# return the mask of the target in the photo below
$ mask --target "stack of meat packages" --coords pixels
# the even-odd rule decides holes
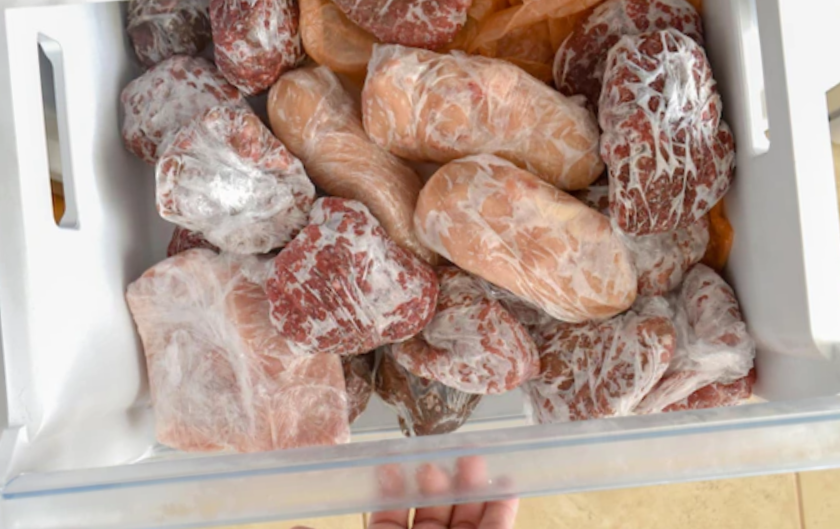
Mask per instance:
[[[710,239],[708,213],[725,195],[734,174],[734,145],[703,45],[701,18],[685,0],[607,0],[578,21],[554,59],[555,89],[503,60],[435,51],[454,39],[464,24],[469,3],[462,0],[336,1],[336,8],[361,30],[376,36],[360,97],[351,80],[308,60],[301,43],[298,6],[295,0],[132,0],[127,29],[145,73],[123,89],[123,139],[128,150],[155,167],[157,211],[175,226],[167,257],[129,285],[126,298],[143,342],[160,443],[186,451],[229,450],[247,452],[350,442],[350,427],[375,391],[395,412],[405,435],[441,434],[460,428],[484,396],[520,390],[535,421],[545,423],[730,405],[751,396],[754,350],[733,291],[715,271],[701,263]],[[251,108],[256,101],[268,102],[266,121]]]

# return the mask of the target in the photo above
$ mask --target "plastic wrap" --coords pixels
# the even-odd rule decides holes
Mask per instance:
[[[585,188],[600,175],[604,167],[598,155],[599,130],[591,113],[515,67],[503,61],[454,53],[448,55],[398,46],[376,45],[369,67],[369,72],[362,95],[363,118],[365,129],[373,141],[397,155],[411,160],[443,163],[472,154],[491,153],[509,160],[564,190]]]
[[[701,17],[691,4],[683,0],[609,0],[599,5],[587,18],[579,20],[573,31],[558,50],[554,58],[553,75],[557,89],[567,96],[582,94],[586,97],[593,109],[597,110],[608,52],[624,35],[632,35],[669,28],[675,28],[698,42],[702,46],[704,41]]]
[[[167,249],[167,257],[171,257],[178,254],[194,248],[203,248],[216,252],[220,252],[219,248],[209,242],[199,233],[190,231],[179,226],[176,226]]]
[[[308,56],[320,65],[326,66],[335,73],[344,74],[360,85],[364,82],[368,62],[371,56],[374,44],[379,42],[374,36],[360,28],[346,17],[339,7],[331,0],[300,0],[300,16],[302,44]]]
[[[345,383],[348,399],[348,419],[351,424],[365,411],[373,392],[373,383],[375,360],[375,352],[365,354],[341,357]]]
[[[697,390],[712,383],[731,384],[748,375],[753,366],[755,343],[746,330],[734,292],[713,270],[699,263],[687,274],[680,290],[672,299],[675,314],[674,319],[678,334],[678,347],[667,373],[662,380],[638,407],[637,412],[643,413],[657,412],[688,397]]]
[[[302,160],[310,177],[316,185],[330,195],[357,200],[366,205],[396,243],[428,262],[435,263],[437,255],[418,242],[413,230],[412,217],[422,182],[416,172],[403,161],[371,142],[362,127],[359,108],[342,86],[337,76],[325,67],[299,69],[284,75],[271,90],[268,105],[272,129],[279,139]]]
[[[575,324],[556,322],[544,326],[535,332],[542,364],[541,377],[526,385],[526,392],[529,396],[531,412],[538,423],[546,423],[629,415],[665,373],[677,345],[677,332],[671,318],[669,304],[663,297],[641,299],[630,311],[602,323],[590,322]]]
[[[415,228],[422,242],[463,269],[507,290],[542,309],[554,318],[572,322],[608,318],[630,307],[636,295],[636,276],[629,253],[610,227],[609,219],[570,196],[500,158],[490,155],[479,155],[448,163],[432,177],[421,192],[415,215]]]
[[[414,376],[398,364],[391,355],[389,347],[385,347],[376,371],[375,382],[375,391],[384,402],[394,409],[397,414],[402,431],[407,436],[420,436],[450,433],[461,427],[468,419],[481,400],[481,395],[469,394],[433,381]]]
[[[329,197],[317,199],[310,215],[310,223],[275,259],[272,273],[267,283],[272,318],[280,332],[299,354],[316,353],[361,354],[383,345],[407,339],[421,331],[432,317],[438,294],[438,281],[432,268],[388,238],[384,230],[365,206],[357,201]]]
[[[180,129],[209,108],[222,104],[245,109],[249,108],[239,91],[227,82],[211,63],[205,59],[182,56],[175,56],[160,63],[127,85],[120,96],[124,111],[122,135],[127,149],[148,163],[154,164],[173,137]]]
[[[137,56],[141,63],[148,67],[152,66],[175,55],[185,55],[194,56],[201,52],[211,41],[211,33],[208,8],[209,0],[130,0],[127,17],[127,31]]]
[[[728,126],[719,119],[722,106],[709,63],[703,50],[695,41],[675,30],[664,30],[633,37],[625,36],[609,51],[600,103],[601,153],[609,169],[612,219],[624,232],[635,235],[665,232],[687,226],[703,217],[723,196],[728,189],[734,174],[735,160],[734,140]]]
[[[483,394],[497,394],[512,390],[539,373],[540,363],[536,346],[525,327],[512,316],[498,301],[488,298],[480,280],[454,267],[439,268],[440,291],[435,316],[417,337],[391,346],[391,351],[396,362],[415,375],[432,380],[468,393]]]
[[[709,231],[709,243],[701,262],[718,272],[722,271],[727,263],[734,239],[734,230],[727,217],[725,210],[725,199],[717,203],[711,210],[708,215]]]
[[[315,190],[299,160],[290,154],[253,113],[247,110],[215,106],[180,131],[158,162],[156,171],[158,211],[162,217],[187,229],[201,233],[209,242],[226,251],[243,254],[265,253],[286,244],[305,224],[314,199]]]
[[[247,95],[256,95],[269,88],[282,73],[294,67],[303,57],[299,28],[299,12],[296,0],[210,0],[210,15],[215,47],[215,59],[220,71],[229,81]]]
[[[255,258],[218,255],[208,250],[196,249],[179,254],[156,265],[128,287],[127,300],[143,343],[156,418],[157,438],[163,444],[185,451],[233,450],[247,452],[349,442],[350,434],[347,416],[347,397],[339,358],[327,355],[300,357],[291,354],[268,317],[268,301],[262,288],[248,279],[242,269],[259,265]]]
[[[471,0],[402,0],[395,2],[388,0],[334,0],[348,18],[364,30],[374,35],[383,42],[415,47],[433,49],[452,41],[466,21],[466,16]]]
[[[710,238],[709,221],[704,217],[689,226],[665,233],[639,236],[626,235],[619,230],[615,231],[631,253],[638,277],[638,293],[643,296],[653,296],[665,294],[679,286],[686,271],[703,258]],[[574,196],[589,206],[609,216],[609,194],[607,186],[591,186],[585,190],[575,192]]]
[[[752,389],[755,382],[755,371],[751,370],[750,374],[730,384],[712,383],[697,390],[682,400],[675,402],[664,408],[663,412],[681,411],[697,409],[732,406],[739,404],[750,398],[752,394]]]
[[[523,325],[530,329],[536,326],[547,324],[554,319],[544,311],[533,304],[522,299],[505,289],[497,286],[483,279],[478,278],[486,296],[490,299],[499,301],[503,307]]]

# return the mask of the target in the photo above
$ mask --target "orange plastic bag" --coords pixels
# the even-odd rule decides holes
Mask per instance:
[[[702,263],[719,272],[723,270],[728,260],[734,237],[734,231],[725,213],[725,204],[723,199],[712,208],[708,215],[710,238],[705,255],[701,261]]]

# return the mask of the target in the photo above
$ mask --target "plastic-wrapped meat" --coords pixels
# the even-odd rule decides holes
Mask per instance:
[[[227,82],[210,62],[204,59],[181,56],[175,56],[160,63],[127,85],[120,96],[124,111],[122,134],[126,148],[131,152],[148,163],[154,164],[176,133],[196,117],[212,107],[219,105],[228,105],[238,108],[249,109],[248,105],[238,90]]]
[[[349,422],[352,424],[365,410],[373,392],[373,380],[375,360],[375,353],[371,352],[367,354],[341,357],[345,383],[348,399]]]
[[[542,364],[540,377],[526,385],[532,413],[539,423],[545,423],[629,415],[666,372],[677,344],[676,330],[672,322],[668,303],[663,297],[641,299],[630,311],[604,322],[588,322],[577,324],[555,322],[547,325],[535,332]]]
[[[497,154],[562,189],[580,189],[586,187],[602,173],[604,166],[598,154],[599,131],[596,121],[589,111],[505,61],[453,52],[449,55],[398,46],[376,45],[368,69],[368,75],[362,95],[363,120],[365,129],[374,142],[401,157],[412,160],[444,163],[473,154]]]
[[[415,214],[415,229],[421,242],[463,269],[509,291],[540,308],[556,319],[573,322],[608,318],[629,308],[635,299],[637,281],[630,255],[610,226],[609,219],[570,196],[507,161],[491,155],[478,155],[451,162],[438,170],[421,191]]]
[[[666,407],[661,411],[668,412],[731,406],[737,405],[750,398],[752,394],[752,388],[755,382],[755,371],[751,370],[750,374],[730,384],[712,383],[697,390],[684,399],[673,403]]]
[[[202,248],[211,250],[215,252],[220,252],[219,248],[213,245],[209,242],[199,233],[195,232],[176,226],[167,249],[167,257],[171,257],[175,255],[194,248]]]
[[[209,0],[130,0],[127,17],[127,31],[139,60],[146,66],[150,67],[175,55],[185,55],[194,56],[203,50],[211,40],[211,33],[208,9]]]
[[[420,48],[435,49],[453,40],[458,32],[465,24],[468,10],[471,4],[471,0],[403,0],[396,2],[389,0],[335,0],[336,5],[358,26],[375,36],[383,42]]]
[[[272,318],[280,332],[298,353],[361,354],[386,344],[405,340],[421,331],[433,316],[438,293],[438,282],[433,269],[422,261],[393,242],[366,207],[358,201],[330,197],[317,199],[311,212],[310,223],[275,259],[273,272],[267,283]]]
[[[216,62],[223,75],[246,95],[256,95],[269,88],[282,73],[294,67],[303,57],[299,28],[299,13],[297,0],[210,0],[210,13]]]
[[[747,376],[752,368],[755,354],[755,343],[746,330],[734,292],[728,284],[711,269],[699,263],[687,274],[679,291],[674,297],[675,324],[678,334],[678,347],[667,373],[640,405],[636,412],[643,413],[659,412],[673,404],[682,402],[698,390],[713,383],[730,385]]]
[[[701,17],[694,7],[684,0],[608,0],[600,5],[587,17],[577,22],[573,31],[558,49],[554,59],[553,73],[556,87],[563,95],[571,96],[580,94],[586,97],[593,109],[598,106],[608,51],[625,35],[636,35],[652,31],[674,28],[689,36],[702,46],[704,41]]]
[[[726,194],[734,174],[735,148],[730,128],[720,119],[722,104],[704,50],[695,41],[675,30],[664,30],[632,37],[625,36],[609,51],[600,103],[601,153],[608,166],[610,181],[610,203],[613,221],[624,232],[635,235],[666,232],[699,221]]]
[[[329,195],[358,200],[367,206],[393,240],[426,261],[433,263],[438,256],[418,242],[413,230],[412,217],[422,182],[416,172],[403,161],[371,142],[363,129],[358,106],[344,89],[337,76],[325,67],[299,69],[283,75],[270,92],[268,106],[272,129],[277,136],[304,164],[308,174],[315,184]]]
[[[194,249],[177,255],[154,266],[128,287],[126,297],[143,343],[156,419],[157,438],[161,443],[185,451],[233,450],[247,452],[350,442],[347,401],[340,359],[329,355],[302,357],[291,354],[268,317],[268,301],[262,288],[248,279],[244,269],[258,264],[255,258],[216,254],[208,250]]]
[[[528,329],[548,323],[554,319],[544,311],[533,304],[522,299],[505,289],[497,286],[483,279],[479,279],[482,288],[488,298],[497,301],[518,321]]]
[[[536,346],[525,327],[512,316],[498,301],[488,298],[480,280],[454,267],[445,267],[438,270],[440,292],[435,315],[419,335],[407,341],[392,345],[391,352],[398,363],[415,375],[434,380],[468,393],[483,394],[497,394],[512,390],[539,373],[540,363]]]
[[[215,106],[180,131],[157,163],[157,209],[163,218],[191,230],[199,232],[211,243],[226,251],[243,254],[265,253],[284,245],[305,225],[314,199],[315,190],[299,160],[290,154],[262,123],[252,111]]]
[[[425,379],[415,376],[400,366],[391,355],[390,348],[385,347],[375,377],[375,390],[381,399],[396,411],[401,429],[406,436],[420,436],[450,433],[461,427],[469,418],[481,399],[481,395],[465,393],[432,380]]]
[[[643,296],[653,296],[665,294],[678,287],[687,271],[704,257],[710,237],[709,222],[706,216],[686,227],[665,233],[639,236],[626,235],[619,230],[615,230],[632,255],[638,278],[638,293]],[[585,190],[575,192],[574,196],[589,206],[609,216],[609,199],[607,186],[591,186]]]

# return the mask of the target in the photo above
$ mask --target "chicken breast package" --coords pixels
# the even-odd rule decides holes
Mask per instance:
[[[629,415],[666,372],[677,345],[677,332],[672,320],[668,303],[663,297],[641,299],[631,310],[604,322],[587,322],[576,324],[553,322],[543,326],[534,332],[538,343],[542,365],[540,377],[526,385],[531,414],[539,424]]]
[[[454,267],[443,267],[438,270],[440,291],[435,315],[420,334],[409,340],[392,345],[391,350],[395,360],[403,367],[415,375],[432,380],[468,393],[483,394],[497,394],[512,390],[539,373],[540,363],[537,348],[527,330],[498,301],[488,298],[480,280]]]
[[[310,224],[274,258],[272,272],[267,281],[267,290],[271,305],[271,317],[278,329],[298,354],[332,353],[349,355],[365,353],[386,344],[405,340],[421,331],[433,316],[438,293],[438,281],[433,269],[421,260],[392,241],[367,208],[359,202],[340,198],[318,198],[311,212]]]
[[[128,287],[126,298],[143,343],[156,419],[157,439],[163,444],[184,451],[231,450],[249,452],[349,442],[348,404],[340,358],[330,355],[296,356],[291,353],[269,319],[269,304],[263,288],[248,278],[253,275],[251,269],[266,266],[255,258],[216,254],[209,250],[195,249],[181,253],[154,266]]]
[[[375,390],[378,396],[396,412],[402,433],[408,437],[444,434],[455,431],[466,423],[481,400],[482,395],[466,393],[435,381],[415,376],[398,364],[391,354],[391,347],[387,346],[382,349],[382,353],[375,377]]]
[[[434,263],[437,256],[418,241],[413,229],[413,213],[422,184],[419,175],[403,161],[373,143],[363,130],[359,107],[342,86],[337,76],[325,67],[297,69],[282,76],[271,90],[268,103],[268,111],[272,129],[277,136],[303,163],[309,176],[316,185],[331,195],[360,201],[367,206],[393,240],[427,262]]]
[[[593,115],[583,107],[505,61],[453,52],[447,55],[393,45],[376,45],[368,69],[368,75],[362,95],[363,120],[365,129],[374,142],[398,156],[415,161],[444,163],[473,154],[495,154],[533,173],[553,185],[568,190],[585,188],[603,172],[604,166],[598,153],[599,129]]]
[[[602,130],[601,153],[609,169],[611,218],[622,231],[634,235],[668,232],[701,220],[726,193],[734,175],[735,161],[735,144],[730,129],[721,119],[722,103],[704,50],[692,38],[672,29],[634,36],[625,36],[609,51],[600,103],[599,119]]]
[[[722,401],[710,398],[716,393],[723,391],[732,396],[748,396],[752,386],[751,379],[756,345],[746,329],[734,291],[720,276],[707,266],[698,263],[686,276],[681,288],[671,299],[674,312],[674,320],[678,333],[678,348],[664,377],[638,407],[637,413],[651,413],[664,410],[671,406],[675,409],[698,408],[706,404],[713,406]],[[722,400],[731,404],[735,402],[731,398]]]
[[[175,55],[185,55],[194,56],[201,52],[211,41],[211,32],[209,16],[209,0],[131,0],[128,7],[127,20],[127,31],[139,60],[143,65],[150,67]]]
[[[637,279],[630,254],[610,226],[609,219],[576,199],[507,161],[493,155],[477,155],[449,163],[435,173],[421,192],[415,215],[415,227],[422,242],[461,268],[490,282],[537,306],[555,318],[570,322],[609,318],[629,308],[635,299]]]
[[[190,230],[201,233],[210,243],[225,251],[242,254],[266,253],[289,242],[306,223],[314,200],[315,190],[302,165],[271,133],[252,111],[227,107],[213,107],[180,131],[158,161],[156,169],[157,209],[163,218]]]

